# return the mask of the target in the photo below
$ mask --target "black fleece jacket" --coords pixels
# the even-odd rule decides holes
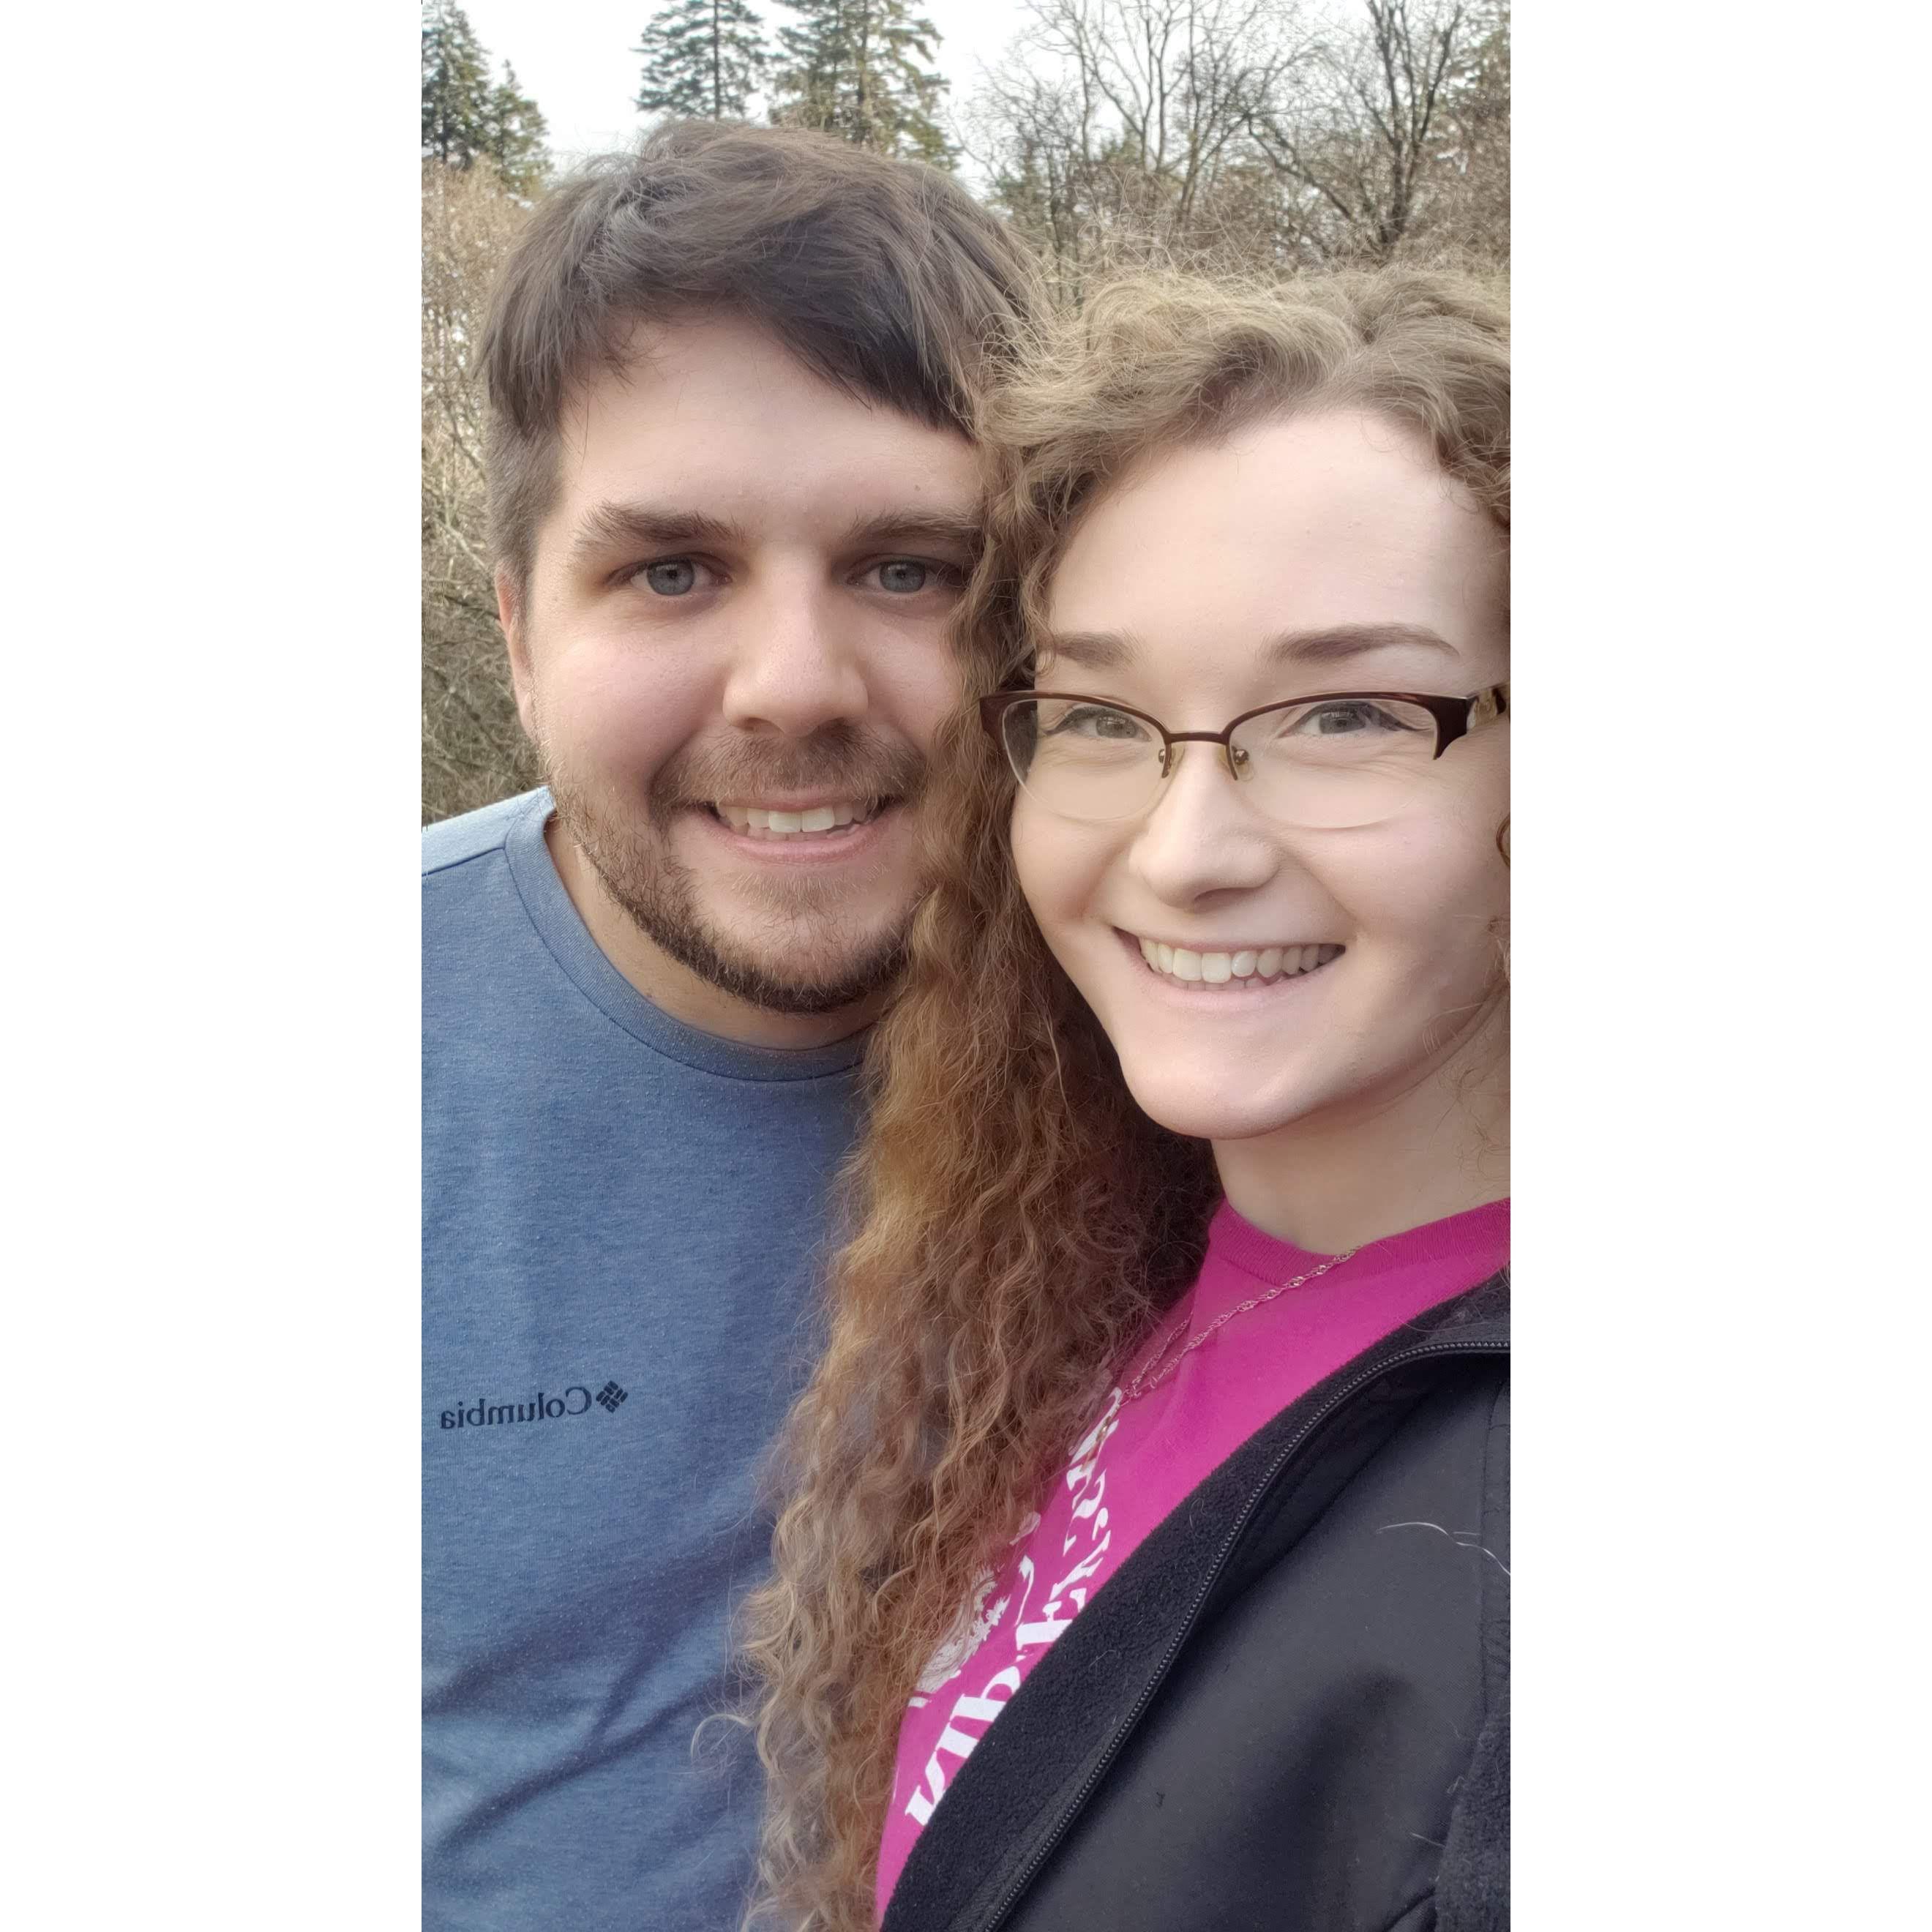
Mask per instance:
[[[1409,1323],[1294,1402],[1220,1466],[1147,1538],[1034,1669],[956,1776],[910,1855],[892,1897],[883,1932],[1508,1932],[1508,1279],[1506,1273]]]

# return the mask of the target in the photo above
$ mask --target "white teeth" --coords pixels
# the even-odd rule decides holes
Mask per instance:
[[[720,818],[735,830],[756,838],[784,839],[826,835],[869,820],[876,808],[865,802],[843,802],[795,812],[721,803],[715,808]]]
[[[1296,976],[1334,961],[1344,950],[1339,946],[1318,944],[1227,952],[1173,947],[1142,937],[1136,940],[1144,960],[1152,970],[1184,983],[1208,988],[1271,982],[1279,977]]]

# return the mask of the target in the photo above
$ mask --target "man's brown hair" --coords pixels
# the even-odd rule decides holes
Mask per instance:
[[[596,365],[620,366],[632,328],[712,311],[761,326],[809,370],[862,400],[883,404],[928,425],[970,434],[975,402],[997,359],[1038,307],[1035,269],[1022,244],[950,177],[922,164],[896,161],[813,132],[681,120],[658,128],[634,152],[594,160],[544,200],[506,263],[482,340],[479,361],[491,417],[487,454],[492,554],[521,596],[528,590],[537,527],[556,500],[562,414],[573,389]]]

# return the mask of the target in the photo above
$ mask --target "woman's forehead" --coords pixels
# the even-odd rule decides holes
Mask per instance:
[[[1435,464],[1418,437],[1378,418],[1349,412],[1258,424],[1217,445],[1178,449],[1144,465],[1086,514],[1055,570],[1046,601],[1042,656],[1059,640],[1073,644],[1062,656],[1095,656],[1093,639],[1124,640],[1127,656],[1238,656],[1272,662],[1295,654],[1283,640],[1302,638],[1304,664],[1360,656],[1361,633],[1414,658],[1432,637],[1457,656],[1488,658],[1502,643],[1507,604],[1507,548],[1502,532]]]

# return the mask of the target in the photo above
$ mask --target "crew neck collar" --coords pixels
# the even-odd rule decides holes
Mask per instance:
[[[1510,1203],[1506,1198],[1365,1244],[1347,1266],[1350,1278],[1420,1264],[1467,1261],[1485,1276],[1503,1264],[1508,1254]],[[1333,1257],[1307,1250],[1268,1234],[1249,1221],[1224,1199],[1213,1219],[1209,1230],[1208,1258],[1271,1286],[1309,1272]]]

